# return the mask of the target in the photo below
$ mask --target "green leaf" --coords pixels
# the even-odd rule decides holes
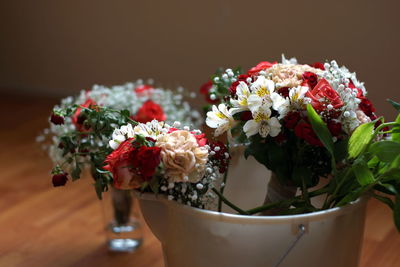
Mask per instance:
[[[394,218],[395,224],[397,228],[397,229],[400,233],[400,195],[398,195],[397,194],[395,203],[394,208]]]
[[[400,126],[394,126],[392,129],[392,133],[391,137],[392,141],[399,143],[400,143]],[[396,119],[395,121],[396,123],[400,123],[400,114],[399,114]]]
[[[296,166],[293,171],[292,174],[292,179],[296,186],[302,187],[304,182],[306,187],[310,187],[313,186],[312,177],[312,171],[308,168],[305,166]]]
[[[376,155],[381,161],[386,162],[392,162],[396,157],[400,155],[400,143],[398,143],[391,141],[381,141],[372,144],[369,149],[369,151],[372,155]]]
[[[350,192],[344,197],[339,201],[339,203],[334,206],[336,206],[341,207],[339,206],[343,206],[353,201],[354,201],[359,198],[365,189],[363,188],[365,187],[361,187],[356,189],[355,190]]]
[[[357,160],[353,165],[352,169],[357,179],[357,180],[361,186],[369,185],[375,181],[374,177],[372,173],[369,169],[366,162],[365,161],[361,159],[362,160]]]
[[[348,152],[350,158],[355,158],[364,152],[364,151],[373,138],[373,134],[374,126],[375,122],[371,122],[361,125],[354,131],[349,140]]]
[[[373,157],[369,160],[367,164],[369,169],[375,168],[380,162],[378,157],[375,156]]]
[[[334,144],[334,149],[335,159],[338,163],[339,162],[343,160],[347,157],[348,153],[348,139],[344,139],[339,141]]]
[[[399,113],[400,111],[400,104],[392,100],[388,99],[387,100]]]
[[[95,189],[97,197],[98,197],[98,199],[102,200],[102,195],[104,186],[103,185],[101,179],[97,179],[95,183],[94,184]]]
[[[125,117],[130,117],[130,111],[125,109],[125,110],[120,111],[120,114]]]
[[[158,178],[156,176],[152,176],[154,177],[150,180],[149,184],[150,188],[153,192],[153,193],[158,194],[159,192],[159,187],[160,187]]]
[[[314,109],[311,104],[307,104],[307,109],[308,117],[311,123],[313,129],[315,133],[323,144],[333,157],[334,157],[334,146],[332,136],[328,128],[324,122]]]

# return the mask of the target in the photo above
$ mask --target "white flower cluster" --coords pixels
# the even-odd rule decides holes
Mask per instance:
[[[94,85],[91,90],[82,90],[79,95],[75,98],[71,96],[62,99],[60,105],[54,107],[57,109],[62,109],[76,104],[80,105],[85,103],[89,98],[97,104],[101,106],[118,110],[129,110],[133,116],[146,101],[150,100],[159,105],[162,109],[166,116],[166,122],[171,123],[175,121],[179,121],[186,125],[189,125],[197,128],[204,122],[199,112],[191,108],[189,104],[185,99],[195,97],[192,93],[188,93],[181,86],[174,91],[153,86],[153,80],[148,80],[145,84],[143,80],[137,80],[137,81],[115,86],[108,87],[101,85]],[[44,130],[43,134],[37,138],[38,143],[44,141],[48,135],[51,139],[51,145],[43,144],[43,148],[48,151],[51,159],[56,163],[63,161],[62,150],[58,148],[60,141],[60,137],[77,130],[70,117],[66,117],[63,125],[58,125],[50,124],[49,128]],[[92,149],[101,148],[108,145],[109,137],[103,137],[98,140],[88,140]],[[144,86],[152,87],[142,92],[137,92],[135,90]]]

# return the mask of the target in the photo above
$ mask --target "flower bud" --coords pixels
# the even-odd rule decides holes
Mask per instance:
[[[57,174],[53,175],[52,180],[53,186],[55,187],[60,186],[64,186],[66,183],[68,179],[67,173],[59,173],[61,174]]]
[[[64,124],[64,117],[61,116],[54,113],[51,114],[50,122],[56,125],[60,125]]]

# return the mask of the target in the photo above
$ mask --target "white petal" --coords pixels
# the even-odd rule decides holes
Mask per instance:
[[[243,127],[243,129],[247,137],[249,137],[258,133],[260,125],[254,120],[248,120]]]
[[[280,133],[281,129],[281,125],[278,120],[277,118],[273,117],[269,119],[268,124],[270,126],[270,130],[269,135],[273,137],[277,136]]]
[[[119,143],[115,142],[114,140],[110,140],[109,143],[110,147],[115,150],[116,149],[119,147]]]

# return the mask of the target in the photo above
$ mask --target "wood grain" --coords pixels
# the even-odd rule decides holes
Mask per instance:
[[[69,182],[66,188],[52,188],[49,171],[51,167],[51,162],[34,141],[35,137],[47,124],[46,118],[52,106],[58,100],[7,96],[1,96],[0,101],[1,110],[0,137],[0,251],[0,266],[120,266],[147,266],[162,267],[163,262],[160,244],[141,220],[144,227],[144,245],[133,254],[112,253],[107,251],[105,244],[104,226],[100,205],[91,186],[92,181],[88,178],[73,183]],[[388,208],[373,200],[369,202],[361,262],[362,267],[385,267],[400,266],[400,236],[395,229],[392,220],[392,214]]]

